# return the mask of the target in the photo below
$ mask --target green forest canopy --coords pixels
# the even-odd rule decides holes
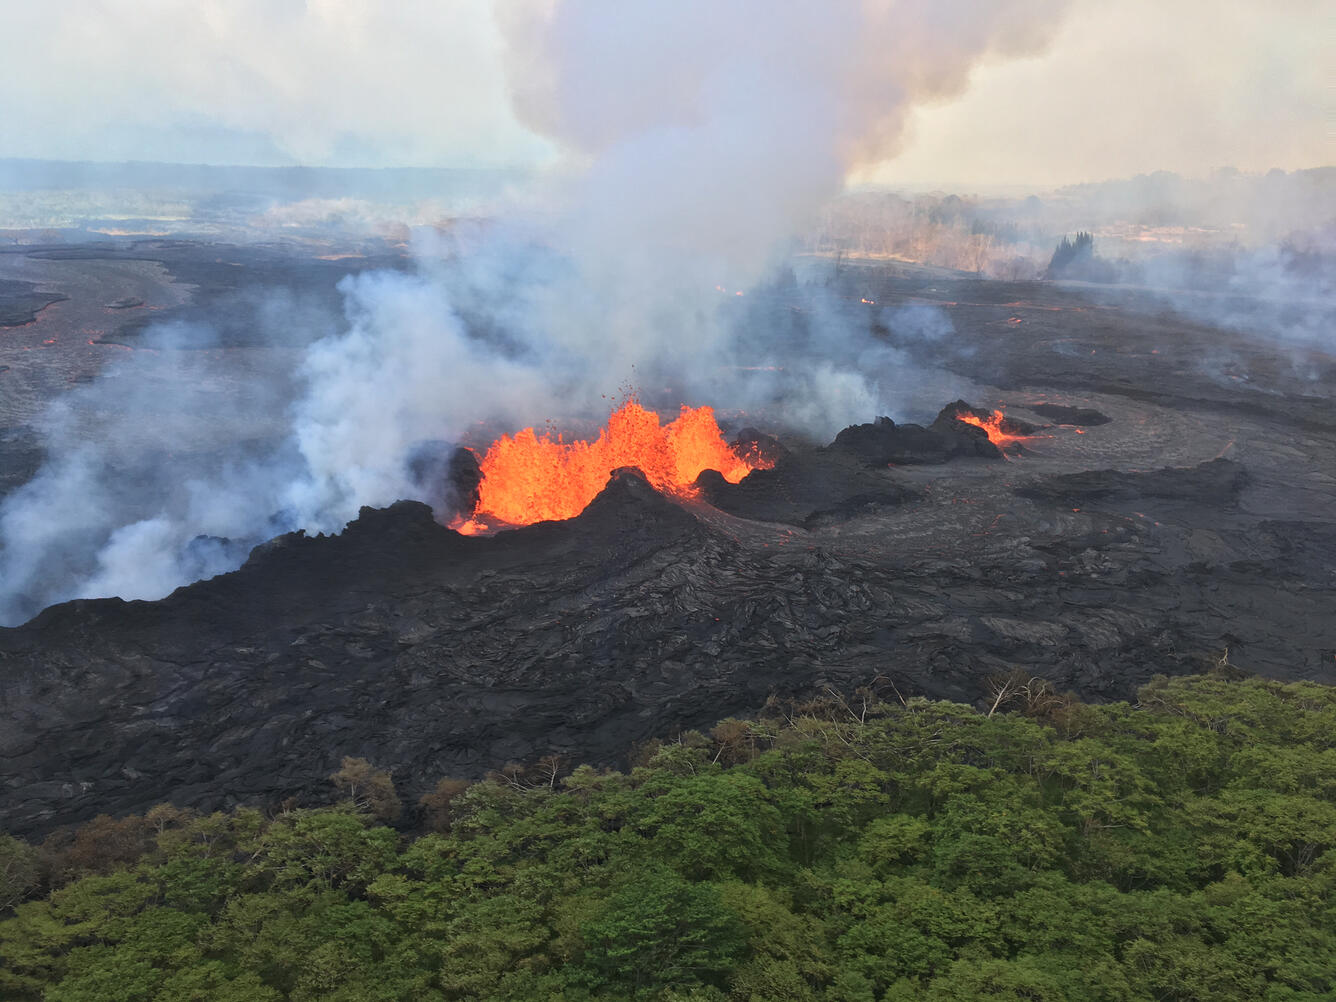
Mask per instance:
[[[374,771],[351,759],[335,777],[353,799],[333,808],[201,815],[163,806],[138,819],[97,819],[57,851],[0,837],[0,893],[21,901],[0,925],[0,998],[60,1002],[339,1000],[841,1000],[1331,1000],[1336,979],[1336,687],[1210,675],[1151,682],[1135,704],[1084,705],[1035,687],[1008,712],[985,714],[954,703],[819,700],[649,749],[632,772],[507,770],[475,785],[446,780],[426,802],[436,831],[410,839],[376,820],[395,811]]]

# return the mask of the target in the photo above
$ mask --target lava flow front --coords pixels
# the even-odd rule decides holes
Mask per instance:
[[[512,436],[503,436],[492,444],[480,464],[483,477],[475,517],[452,526],[463,533],[477,533],[493,520],[515,525],[570,518],[580,513],[605,486],[612,471],[620,467],[637,466],[657,489],[683,494],[704,469],[715,469],[731,482],[738,482],[753,469],[770,465],[757,458],[742,459],[725,443],[711,407],[683,408],[676,419],[662,426],[658,414],[631,400],[615,410],[595,440],[566,442],[527,428]]]

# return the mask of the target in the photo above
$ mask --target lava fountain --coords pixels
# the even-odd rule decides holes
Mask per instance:
[[[451,527],[468,535],[485,530],[493,521],[515,525],[570,518],[580,513],[606,485],[611,471],[621,467],[637,466],[655,488],[669,493],[692,494],[692,484],[704,469],[718,470],[729,482],[738,482],[754,469],[772,465],[758,455],[739,457],[724,440],[711,407],[683,407],[677,417],[665,425],[658,414],[631,399],[612,412],[607,424],[594,441],[563,441],[561,436],[537,435],[532,427],[494,441],[480,462],[482,476],[476,513],[470,520],[459,520]]]
[[[966,412],[956,413],[957,420],[983,429],[994,446],[1005,452],[1008,448],[1025,439],[1034,437],[1028,433],[1031,429],[1022,423],[1007,418],[1001,410],[993,410],[990,416],[982,417]]]

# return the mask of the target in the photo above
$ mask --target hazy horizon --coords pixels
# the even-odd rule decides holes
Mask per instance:
[[[54,157],[0,157],[0,190],[5,190],[11,179],[4,169],[16,165],[144,169],[165,168],[225,172],[319,172],[374,175],[448,173],[540,177],[561,170],[557,164],[532,165],[508,164],[481,166],[464,164],[326,165],[304,163],[272,164],[138,159],[69,159]],[[1197,173],[1187,173],[1164,168],[1152,168],[1128,174],[1107,174],[1054,183],[1030,182],[956,182],[926,178],[850,178],[845,187],[845,192],[882,191],[927,194],[937,191],[964,194],[1016,195],[1124,182],[1159,176],[1173,177],[1190,182],[1204,182],[1232,175],[1248,178],[1259,178],[1276,172],[1291,175],[1336,169],[1336,156],[1332,162],[1288,169],[1277,165],[1248,171],[1230,163]]]
[[[8,125],[0,157],[75,162],[137,162],[283,168],[536,169],[582,159],[580,139],[555,133],[516,102],[517,22],[543,17],[536,9],[504,0],[459,0],[433,9],[386,8],[360,0],[332,0],[295,7],[251,1],[222,4],[74,2],[52,12],[14,3],[0,4],[0,30],[26,44],[13,47],[0,113]],[[1135,0],[1113,7],[1090,0],[1028,0],[1026,37],[1002,38],[957,80],[907,107],[901,136],[850,165],[849,182],[959,190],[1025,186],[1042,189],[1166,170],[1197,178],[1229,165],[1249,173],[1319,167],[1335,162],[1330,131],[1333,97],[1325,81],[1321,3],[1291,0],[1268,5],[1190,0],[1170,6]],[[720,13],[700,7],[698,46]],[[889,49],[876,56],[888,64],[914,55]]]

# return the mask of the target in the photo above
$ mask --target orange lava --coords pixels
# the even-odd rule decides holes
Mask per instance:
[[[768,465],[764,461],[740,459],[725,443],[711,407],[683,407],[676,419],[662,426],[659,415],[631,399],[611,414],[607,425],[593,442],[579,440],[567,442],[527,428],[512,436],[503,436],[492,444],[480,463],[483,478],[476,517],[451,526],[462,533],[471,535],[486,529],[492,520],[515,525],[570,518],[580,513],[607,484],[611,470],[627,466],[638,467],[654,487],[667,492],[690,493],[692,483],[704,469],[715,469],[731,482],[738,482],[753,469]]]
[[[995,409],[988,418],[982,419],[966,413],[957,413],[956,418],[960,421],[982,428],[986,433],[991,443],[1001,450],[1012,444],[1026,439],[1032,436],[1011,434],[1003,430],[1002,426],[1005,419],[1003,412]]]

